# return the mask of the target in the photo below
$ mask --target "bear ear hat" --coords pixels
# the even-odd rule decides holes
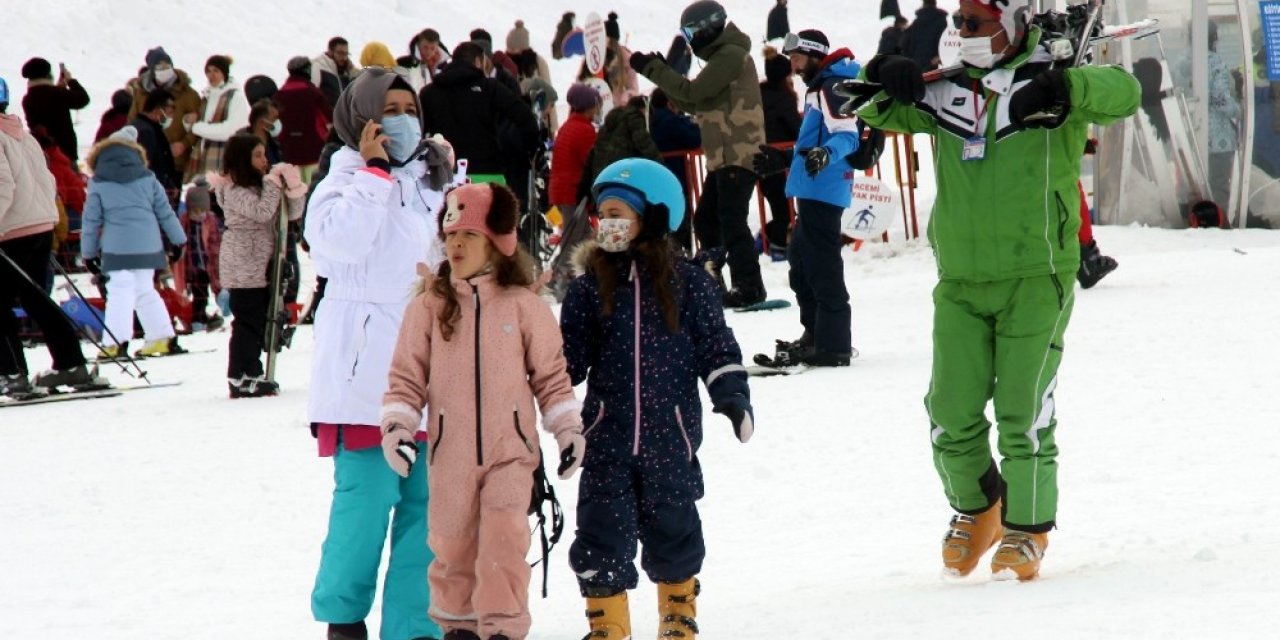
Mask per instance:
[[[514,232],[516,227],[518,214],[519,204],[513,193],[508,189],[490,184],[493,195],[492,202],[485,223],[495,235],[504,235]]]

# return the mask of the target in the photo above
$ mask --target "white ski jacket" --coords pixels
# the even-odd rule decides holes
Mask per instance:
[[[383,395],[387,390],[391,359],[403,316],[417,278],[417,266],[422,262],[434,271],[445,257],[438,236],[437,216],[444,207],[443,192],[432,189],[426,181],[427,165],[420,160],[392,170],[389,177],[381,171],[368,169],[356,149],[344,148],[332,155],[330,172],[317,187],[309,204],[305,232],[316,274],[329,280],[314,323],[315,348],[308,414],[309,422],[379,426]]]

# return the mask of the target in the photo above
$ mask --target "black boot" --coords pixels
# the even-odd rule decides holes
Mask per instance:
[[[805,354],[800,358],[800,362],[805,365],[812,367],[844,367],[850,365],[851,359],[857,356],[857,350],[852,348],[850,352],[835,352],[815,349]]]
[[[1082,288],[1087,289],[1091,288],[1107,275],[1118,267],[1118,262],[1114,259],[1101,253],[1096,241],[1092,241],[1087,245],[1081,245],[1081,260],[1079,269],[1077,273],[1077,278]]]
[[[355,623],[332,623],[328,624],[327,640],[368,640],[367,628],[363,620]]]
[[[743,308],[766,301],[766,291],[761,287],[734,287],[723,295],[723,306],[726,308]]]

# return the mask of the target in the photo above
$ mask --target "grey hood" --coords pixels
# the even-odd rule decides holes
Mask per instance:
[[[380,122],[387,92],[398,79],[405,84],[405,88],[411,93],[420,115],[421,106],[417,95],[408,84],[394,72],[378,68],[366,68],[341,94],[334,111],[334,128],[345,146],[359,150],[361,132],[368,121]]]

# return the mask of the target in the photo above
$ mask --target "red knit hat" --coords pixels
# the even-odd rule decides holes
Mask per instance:
[[[468,230],[483,233],[505,257],[514,255],[517,248],[516,226],[519,206],[515,195],[505,186],[486,183],[471,183],[454,189],[446,195],[447,208],[441,220],[441,235],[456,231]]]
[[[1034,12],[1031,0],[971,0],[976,4],[983,7],[999,20],[1010,41],[1016,43],[1026,31]]]

